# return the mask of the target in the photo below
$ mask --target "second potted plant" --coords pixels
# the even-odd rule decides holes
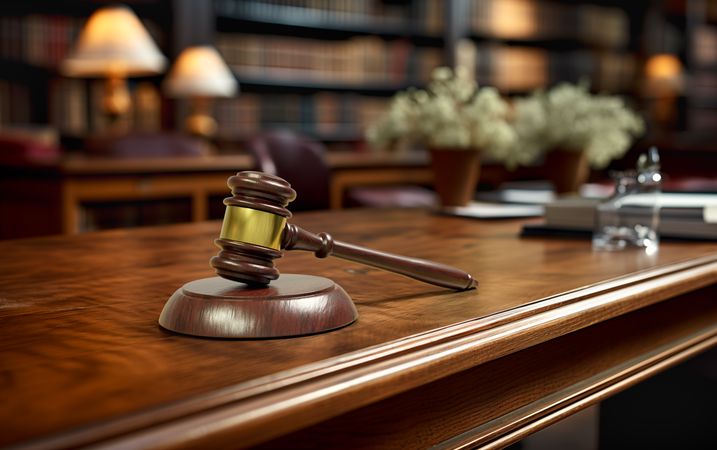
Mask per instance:
[[[575,192],[588,179],[590,167],[603,169],[613,160],[624,155],[636,137],[644,131],[643,120],[628,108],[620,97],[608,95],[594,95],[589,92],[587,84],[576,84],[562,83],[545,92],[537,91],[529,96],[514,100],[513,123],[517,138],[514,144],[522,149],[524,155],[533,158],[544,152],[548,174],[558,193]]]

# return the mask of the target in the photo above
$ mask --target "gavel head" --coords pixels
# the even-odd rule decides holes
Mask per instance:
[[[220,236],[214,243],[222,250],[209,261],[219,276],[251,285],[264,285],[279,277],[279,271],[274,267],[273,260],[281,256],[281,243],[282,233],[291,214],[286,206],[296,198],[296,193],[286,181],[278,177],[259,172],[245,171],[229,178],[227,183],[234,195],[225,199],[226,210]]]

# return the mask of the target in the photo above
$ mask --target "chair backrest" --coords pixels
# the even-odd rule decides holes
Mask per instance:
[[[329,189],[330,171],[325,159],[326,148],[319,142],[290,131],[273,131],[260,134],[251,139],[247,146],[248,151],[253,155],[257,162],[259,169],[263,172],[281,177],[288,181],[297,192],[297,199],[289,205],[289,209],[293,211],[306,210],[327,209],[329,205]]]

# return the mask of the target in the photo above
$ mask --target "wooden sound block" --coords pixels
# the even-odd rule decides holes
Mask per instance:
[[[348,295],[340,286],[329,279],[310,275],[284,274],[265,287],[251,287],[245,284],[218,277],[196,280],[186,284],[175,292],[166,303],[158,321],[163,328],[179,333],[198,336],[224,338],[273,338],[305,335],[330,331],[350,324],[358,318],[356,308]]]

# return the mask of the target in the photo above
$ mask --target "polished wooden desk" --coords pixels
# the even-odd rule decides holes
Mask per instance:
[[[209,219],[209,197],[228,195],[227,178],[238,171],[253,169],[254,163],[250,155],[212,155],[203,157],[111,158],[72,156],[45,164],[23,165],[11,167],[0,167],[0,215],[27,219],[16,224],[0,224],[0,237],[21,237],[45,234],[74,234],[82,231],[81,220],[85,205],[89,202],[103,202],[181,198],[191,199],[191,221],[199,222]],[[336,152],[325,155],[331,171],[329,202],[333,209],[342,209],[344,193],[349,187],[388,184],[430,184],[432,179],[427,154],[419,152],[407,153]]]
[[[221,224],[213,222],[0,242],[0,352],[2,388],[0,392],[0,447],[57,448],[93,445],[103,448],[401,448],[499,448],[717,344],[717,244],[665,242],[655,256],[633,251],[613,253],[592,252],[588,241],[518,238],[521,221],[487,222],[440,216],[417,210],[395,211],[346,210],[298,215],[292,221],[308,229],[331,232],[335,238],[454,265],[473,273],[481,283],[476,291],[454,292],[336,259],[319,260],[308,254],[289,252],[277,263],[282,272],[325,275],[340,283],[356,302],[360,316],[357,323],[331,333],[281,340],[236,340],[202,339],[172,334],[159,328],[156,321],[166,299],[184,282],[213,275],[206,262],[216,251],[212,244]]]

